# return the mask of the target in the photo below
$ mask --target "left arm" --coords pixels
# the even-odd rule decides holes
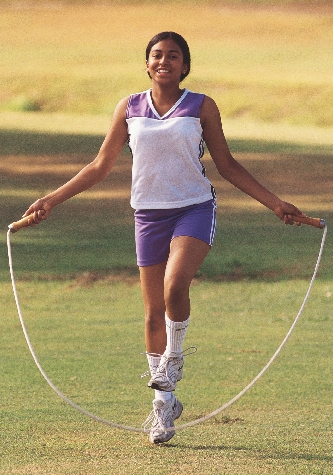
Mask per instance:
[[[292,224],[297,221],[297,216],[305,216],[302,212],[293,205],[282,200],[271,192],[260,183],[238,162],[234,158],[230,152],[223,132],[220,114],[218,108],[213,100],[206,96],[202,105],[201,112],[201,122],[203,129],[203,137],[212,158],[220,175],[236,187],[258,201],[271,210],[286,224]]]

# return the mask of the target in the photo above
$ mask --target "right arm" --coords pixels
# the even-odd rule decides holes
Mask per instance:
[[[286,224],[297,223],[297,218],[306,216],[297,208],[294,205],[282,200],[270,191],[259,182],[237,161],[234,158],[230,152],[224,135],[219,111],[217,106],[213,100],[206,96],[202,105],[200,117],[203,129],[203,137],[213,160],[220,175],[240,190],[252,197],[274,212],[278,218]]]
[[[28,216],[33,213],[33,218],[27,223],[31,225],[37,224],[48,217],[54,207],[60,204],[74,196],[88,189],[102,180],[109,174],[122,150],[128,138],[128,134],[126,120],[126,110],[128,99],[127,97],[119,102],[114,112],[109,130],[96,158],[82,169],[79,173],[66,183],[54,191],[45,196],[34,203],[28,208],[23,217]]]

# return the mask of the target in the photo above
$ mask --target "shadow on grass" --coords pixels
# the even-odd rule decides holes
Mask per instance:
[[[32,132],[12,130],[0,130],[0,155],[51,155],[74,154],[96,154],[105,138],[101,135],[73,134]],[[235,153],[309,153],[313,154],[324,153],[332,153],[332,147],[294,143],[279,141],[249,140],[232,140],[228,140],[231,151]]]
[[[131,161],[128,154],[123,154],[108,177],[95,187],[91,195],[87,194],[63,204],[52,212],[52,218],[38,227],[16,234],[13,240],[15,267],[22,277],[28,274],[34,277],[76,276],[85,273],[100,273],[102,279],[122,268],[131,274],[136,274],[133,215],[129,202],[129,195],[131,176]],[[263,280],[277,280],[289,278],[307,278],[312,275],[313,267],[318,251],[320,238],[318,230],[307,228],[283,227],[272,213],[246,208],[225,204],[224,198],[239,200],[240,193],[224,186],[212,164],[207,164],[208,175],[214,184],[218,183],[219,211],[217,237],[212,250],[198,273],[198,277],[217,281],[250,279]],[[0,224],[4,235],[9,223],[19,218],[34,200],[59,186],[74,175],[72,166],[80,168],[98,149],[103,140],[103,136],[34,133],[7,131],[0,131],[0,154],[4,166],[0,178],[2,209]],[[313,201],[319,193],[326,188],[330,190],[331,160],[327,155],[313,157],[307,149],[308,156],[301,154],[289,155],[284,153],[290,146],[297,154],[301,149],[292,144],[252,141],[230,141],[230,147],[235,151],[252,154],[256,150],[262,153],[277,153],[273,160],[266,160],[265,154],[259,159],[248,159],[246,165],[269,188],[287,194],[306,193]],[[332,274],[328,243],[320,270],[320,276],[330,278]],[[8,279],[7,269],[4,264],[0,279]],[[331,218],[332,214],[323,210],[322,218]],[[1,256],[6,261],[5,238]],[[10,159],[14,155],[19,156],[17,160]]]
[[[134,236],[133,211],[124,200],[77,200],[70,201],[55,209],[49,219],[37,227],[19,232],[11,238],[13,250],[14,267],[20,279],[29,280],[34,279],[61,280],[69,278],[81,283],[102,280],[107,281],[118,275],[137,276]],[[261,213],[239,213],[237,221],[230,212],[218,225],[216,242],[197,274],[197,278],[216,282],[249,280],[264,281],[277,281],[292,278],[309,278],[312,274],[320,243],[320,233],[314,228],[283,227],[274,216],[267,216],[263,223]],[[330,244],[328,242],[318,276],[330,279],[331,271]],[[10,221],[10,217],[17,215],[18,205],[10,203],[7,211],[7,222],[3,221],[3,229]],[[0,280],[8,280],[8,273],[5,264],[0,275]],[[3,232],[3,244],[1,253],[5,262],[5,237]]]
[[[58,134],[35,132],[0,130],[0,155],[52,155],[75,154],[95,154],[99,149],[105,136],[77,134]]]

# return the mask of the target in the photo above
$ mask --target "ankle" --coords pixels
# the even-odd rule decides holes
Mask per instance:
[[[155,399],[162,400],[160,401],[166,402],[173,399],[175,397],[172,391],[165,391],[155,390]]]

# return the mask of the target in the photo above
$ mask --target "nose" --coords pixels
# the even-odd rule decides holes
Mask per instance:
[[[162,55],[159,62],[161,64],[166,64],[167,62],[167,57],[166,55]]]

